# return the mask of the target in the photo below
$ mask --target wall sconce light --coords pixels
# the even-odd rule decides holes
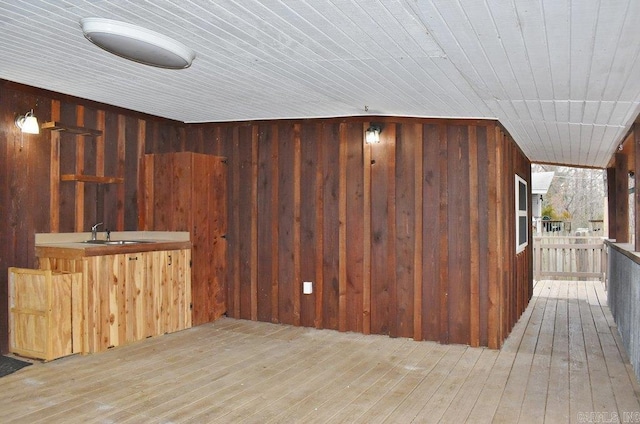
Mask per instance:
[[[33,114],[33,109],[24,115],[20,115],[16,118],[15,123],[18,128],[24,133],[31,134],[39,134],[40,130],[39,125],[37,119]]]
[[[378,125],[372,125],[366,130],[366,134],[365,139],[367,143],[372,144],[379,143],[380,141],[380,134],[382,130],[380,126]]]

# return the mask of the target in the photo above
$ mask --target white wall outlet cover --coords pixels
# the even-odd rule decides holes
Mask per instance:
[[[313,284],[314,283],[305,281],[304,283],[303,281],[303,294],[312,294],[313,290]]]

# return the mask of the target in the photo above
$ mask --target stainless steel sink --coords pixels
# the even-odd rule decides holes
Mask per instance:
[[[152,243],[152,241],[144,240],[86,240],[81,243],[91,244],[104,245],[126,245],[146,243]]]

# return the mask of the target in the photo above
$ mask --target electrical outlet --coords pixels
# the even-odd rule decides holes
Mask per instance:
[[[307,294],[306,295],[314,293],[313,292],[313,283],[311,282],[306,281],[304,282],[303,283],[303,294]]]

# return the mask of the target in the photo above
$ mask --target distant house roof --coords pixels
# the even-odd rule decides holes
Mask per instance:
[[[542,195],[546,194],[552,181],[555,172],[539,172],[537,173],[532,173],[532,194],[542,194]]]

